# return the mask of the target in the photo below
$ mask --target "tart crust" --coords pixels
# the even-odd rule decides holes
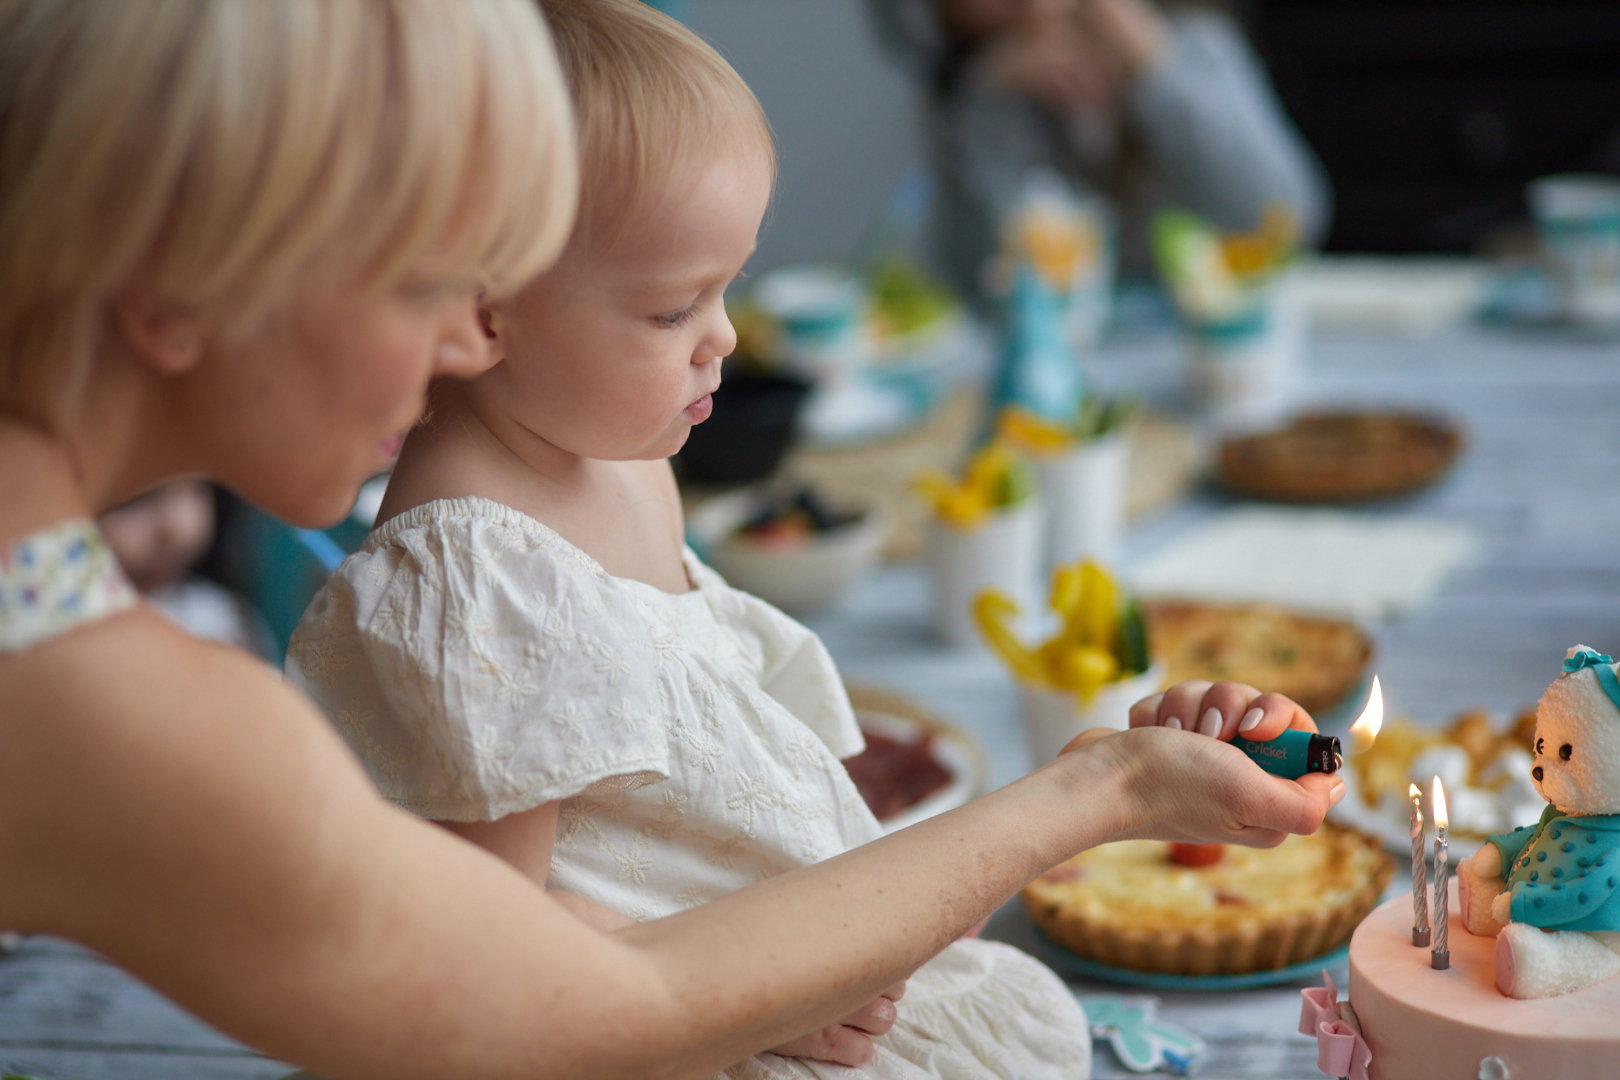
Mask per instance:
[[[1142,602],[1152,652],[1167,663],[1167,685],[1191,679],[1236,681],[1289,696],[1309,712],[1318,712],[1337,704],[1358,685],[1372,654],[1372,641],[1354,622],[1314,616],[1262,604],[1219,604],[1169,599]]]
[[[1292,836],[1275,849],[1257,849],[1229,846],[1222,861],[1207,867],[1185,867],[1169,862],[1167,844],[1155,841],[1127,841],[1091,849],[1040,877],[1022,892],[1031,919],[1050,939],[1079,956],[1106,965],[1147,972],[1188,975],[1233,975],[1283,968],[1317,957],[1343,944],[1381,896],[1393,873],[1393,863],[1374,837],[1330,823],[1309,837]]]
[[[1228,439],[1220,449],[1218,472],[1221,482],[1235,493],[1266,500],[1301,503],[1339,503],[1393,496],[1421,488],[1439,478],[1450,466],[1463,443],[1457,428],[1432,417],[1394,413],[1325,412],[1302,415],[1284,429]]]

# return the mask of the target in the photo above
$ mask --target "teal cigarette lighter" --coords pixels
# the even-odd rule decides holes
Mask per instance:
[[[1338,771],[1343,760],[1339,738],[1296,729],[1287,729],[1272,740],[1262,741],[1239,738],[1233,739],[1233,744],[1253,760],[1265,771],[1287,779],[1296,779],[1310,772],[1332,773]]]

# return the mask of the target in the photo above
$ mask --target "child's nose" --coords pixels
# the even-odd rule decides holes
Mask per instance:
[[[487,336],[479,319],[475,299],[470,296],[449,305],[441,325],[435,346],[432,373],[434,377],[447,376],[466,379],[482,374],[490,366],[492,355]]]
[[[694,363],[703,363],[710,359],[721,359],[730,355],[736,348],[738,339],[736,331],[728,316],[722,308],[716,328],[705,343],[708,347],[705,355],[694,355]]]

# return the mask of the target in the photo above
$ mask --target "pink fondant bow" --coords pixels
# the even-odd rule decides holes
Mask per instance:
[[[1341,1017],[1336,988],[1328,973],[1323,970],[1323,988],[1310,987],[1302,990],[1300,1034],[1317,1038],[1319,1053],[1319,1069],[1329,1076],[1348,1077],[1352,1080],[1368,1080],[1368,1068],[1372,1055],[1356,1027]]]

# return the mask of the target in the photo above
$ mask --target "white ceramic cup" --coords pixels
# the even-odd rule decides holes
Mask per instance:
[[[1213,323],[1189,323],[1186,328],[1188,343],[1187,388],[1192,402],[1216,429],[1240,429],[1268,424],[1280,418],[1289,408],[1303,368],[1308,329],[1303,301],[1292,277],[1285,274],[1255,293],[1252,306],[1231,319]]]
[[[1020,712],[1034,763],[1038,766],[1053,760],[1065,745],[1083,731],[1093,728],[1123,730],[1128,727],[1130,707],[1138,701],[1162,689],[1167,669],[1162,660],[1155,660],[1145,672],[1103,686],[1085,703],[1074,693],[1020,684]]]
[[[1591,174],[1564,174],[1541,178],[1528,184],[1527,195],[1566,319],[1578,325],[1611,332],[1620,330],[1620,177]]]
[[[859,366],[864,357],[860,329],[861,284],[846,272],[831,266],[808,265],[780,268],[761,277],[751,293],[755,302],[779,327],[773,360],[788,370],[815,381],[844,374]]]
[[[1043,500],[1047,508],[1047,565],[1054,567],[1089,557],[1110,566],[1118,561],[1124,533],[1128,443],[1121,429],[1102,437],[1078,443],[1064,453],[1035,455],[1033,459]]]
[[[973,600],[982,589],[994,588],[1012,597],[1024,612],[1033,611],[1039,602],[1045,516],[1040,499],[1032,496],[1017,505],[992,514],[974,530],[957,529],[933,517],[928,522],[925,539],[927,563],[933,583],[935,622],[940,637],[952,648],[964,648],[982,643],[971,613]]]

